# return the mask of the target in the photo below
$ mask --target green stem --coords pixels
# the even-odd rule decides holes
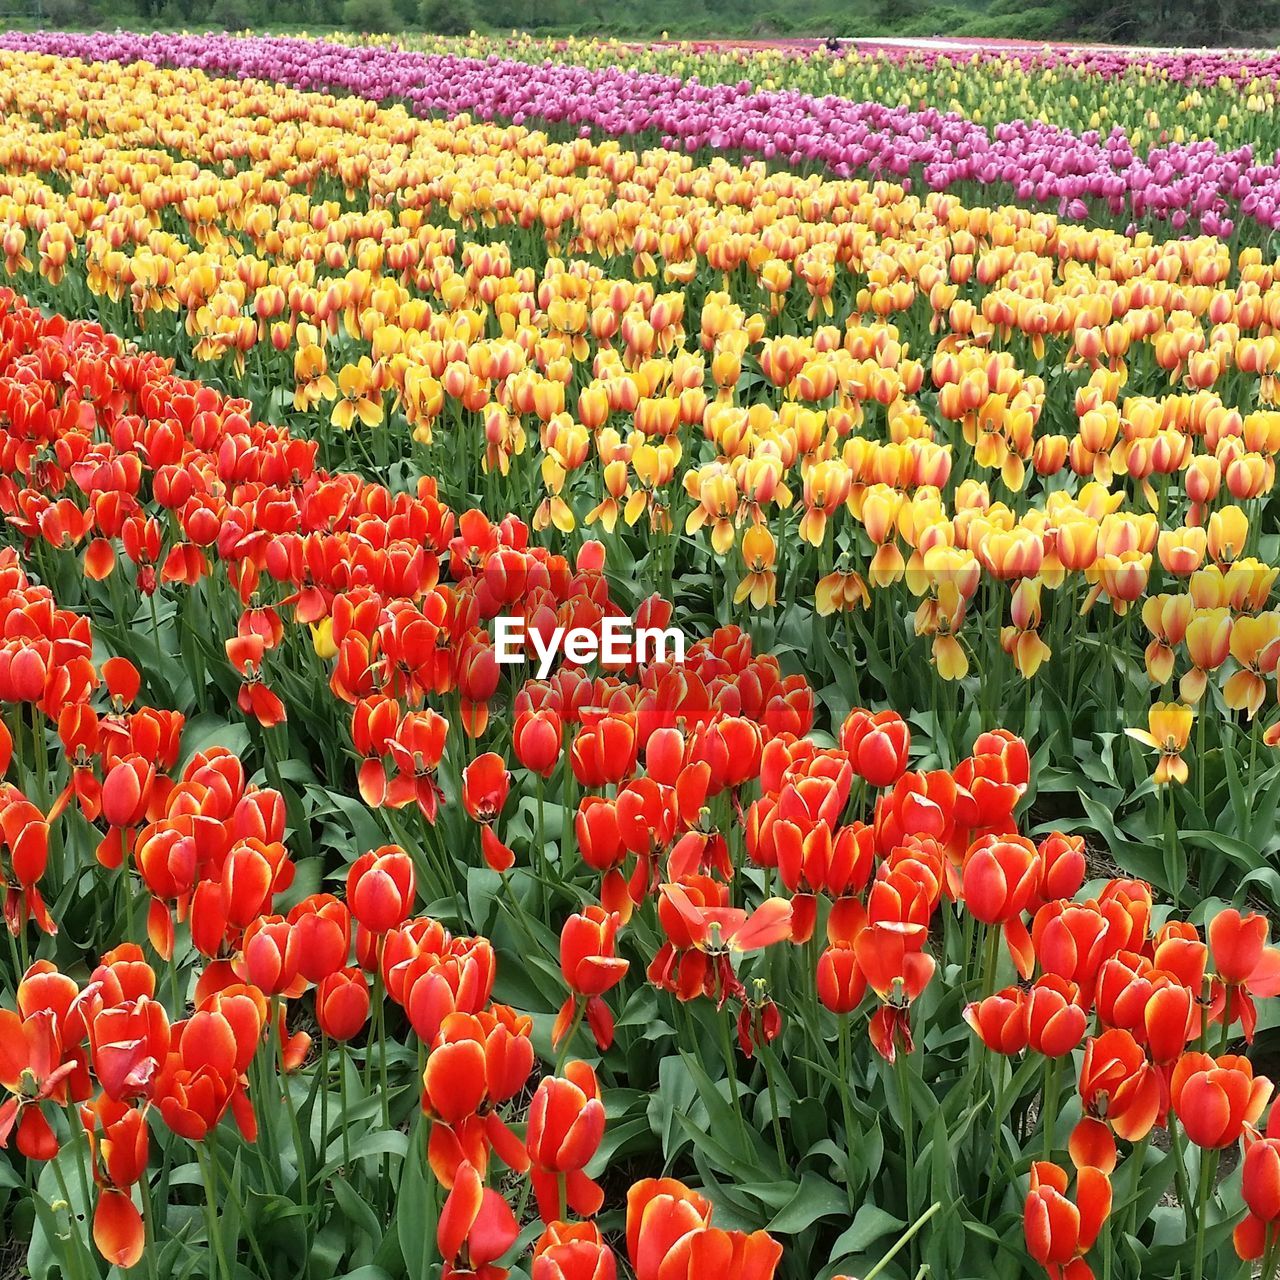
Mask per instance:
[[[998,952],[1001,934],[998,925],[988,925],[982,982],[982,995],[987,996],[994,994],[998,968]]]
[[[1053,1138],[1056,1125],[1062,1063],[1062,1058],[1051,1058],[1046,1061],[1045,1083],[1042,1098],[1042,1110],[1041,1119],[1043,1140],[1042,1147],[1042,1160],[1051,1160],[1053,1148]]]
[[[1216,1151],[1210,1152],[1202,1152],[1197,1199],[1197,1221],[1194,1260],[1192,1274],[1193,1280],[1203,1280],[1206,1236],[1213,1180],[1220,1152]]]
[[[91,1199],[88,1176],[84,1161],[79,1158],[77,1136],[83,1129],[73,1103],[67,1102],[66,1111],[70,1133],[68,1144],[74,1155],[80,1189],[86,1209],[88,1214]]]
[[[349,1171],[351,1163],[350,1141],[348,1119],[350,1112],[348,1093],[347,1069],[348,1064],[344,1050],[339,1050],[339,1060],[340,1098],[342,1117],[342,1140],[344,1169]]]
[[[278,1090],[283,1093],[295,1149],[295,1163],[299,1185],[300,1205],[304,1222],[308,1217],[308,1183],[307,1162],[284,1056],[284,1028],[281,1024],[282,1007],[278,997],[271,997],[272,1034],[275,1040],[277,1051],[275,1060]]]
[[[1275,1230],[1273,1224],[1268,1224],[1267,1230],[1270,1237],[1264,1254],[1260,1274],[1260,1280],[1275,1280],[1277,1266],[1280,1262],[1280,1234],[1272,1234]]]
[[[584,1017],[586,1006],[586,1001],[580,998],[575,1000],[575,1013],[557,1052],[554,1075],[561,1076],[574,1040]]]
[[[1004,1177],[1000,1170],[1005,1165],[1005,1145],[1003,1139],[1003,1123],[1004,1099],[1006,1088],[1006,1062],[1002,1055],[993,1053],[990,1058],[997,1077],[993,1116],[992,1139],[997,1168],[988,1170],[987,1188],[984,1196],[982,1216],[984,1221],[989,1213],[993,1191],[997,1181],[1004,1182]]]
[[[916,1201],[914,1176],[916,1160],[913,1108],[910,1089],[910,1068],[909,1055],[900,1049],[895,1056],[895,1066],[901,1108],[904,1145],[904,1160],[908,1221],[914,1221],[916,1216]],[[912,1266],[916,1262],[912,1246]]]
[[[68,1224],[68,1269],[71,1273],[73,1280],[79,1280],[81,1273],[81,1249],[79,1223],[69,1189],[58,1158],[55,1158],[51,1163],[61,1195],[66,1205]],[[86,1214],[89,1205],[86,1201]]]
[[[330,1079],[329,1062],[329,1041],[327,1033],[321,1032],[321,1056],[318,1068],[320,1081],[319,1087],[320,1091],[321,1132],[320,1139],[320,1165],[326,1163],[328,1144],[328,1092]]]
[[[428,1227],[422,1234],[422,1280],[427,1280],[435,1263],[436,1229],[440,1219],[439,1195],[436,1191],[435,1171],[429,1159],[421,1162],[425,1166],[422,1172],[422,1186],[425,1202],[422,1207]],[[422,1129],[422,1137],[429,1152],[431,1144],[431,1120],[426,1120]]]
[[[1191,1235],[1193,1209],[1189,1179],[1186,1166],[1183,1133],[1180,1125],[1175,1121],[1170,1124],[1170,1143],[1175,1161],[1175,1178],[1179,1200],[1183,1206],[1186,1234]]]
[[[914,1221],[892,1247],[866,1275],[862,1280],[874,1280],[893,1259],[940,1209],[941,1205],[935,1201],[923,1215]]]
[[[546,855],[545,819],[545,780],[539,771],[535,776],[537,820],[537,864],[543,884],[542,893],[546,894],[549,890],[550,870]]]
[[[197,1159],[206,1194],[205,1199],[207,1230],[210,1245],[214,1253],[219,1273],[223,1280],[230,1280],[231,1272],[227,1261],[225,1247],[219,1228],[219,1218],[216,1191],[210,1165],[211,1157],[204,1144],[199,1142],[195,1144]]]
[[[1134,1175],[1132,1187],[1132,1199],[1130,1208],[1128,1234],[1136,1235],[1138,1228],[1138,1198],[1143,1176],[1143,1169],[1147,1150],[1150,1143],[1149,1134],[1136,1143],[1129,1158],[1134,1166]]]
[[[770,1103],[771,1121],[774,1138],[781,1168],[786,1169],[787,1165],[784,1142],[780,1121],[777,1090],[770,1060],[772,1056],[761,1053],[761,1059],[764,1067]]]
[[[839,1018],[839,1049],[840,1095],[845,1130],[844,1137],[846,1157],[846,1184],[852,1208],[854,1196],[853,1118],[851,1088],[852,1025],[848,1013]]]
[[[713,1015],[719,1031],[722,1052],[733,1106],[740,1129],[745,1138],[746,1126],[739,1093],[739,1085],[727,1007],[723,1017],[719,1012]]]

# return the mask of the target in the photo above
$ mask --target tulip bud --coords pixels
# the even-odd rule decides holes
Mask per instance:
[[[335,971],[323,979],[317,987],[315,1004],[317,1021],[323,1033],[331,1039],[344,1043],[357,1035],[367,1022],[370,1010],[370,996],[368,982],[362,970],[356,966]]]

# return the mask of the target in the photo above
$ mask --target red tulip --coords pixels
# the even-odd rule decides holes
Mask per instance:
[[[1047,1057],[1060,1058],[1073,1051],[1083,1039],[1088,1021],[1085,1011],[1079,1004],[1080,993],[1076,985],[1054,974],[1046,974],[1035,981],[1028,994],[1028,1043],[1033,1050]]]
[[[479,756],[465,767],[462,774],[462,800],[465,810],[472,819],[484,823],[492,823],[499,816],[508,796],[510,788],[510,775],[501,756],[491,752]]]
[[[383,934],[404,922],[411,910],[415,894],[415,881],[413,865],[408,855],[397,846],[388,845],[362,855],[350,866],[347,879],[347,901],[352,913],[362,927],[375,934]]]
[[[978,1002],[971,1003],[964,1009],[964,1017],[984,1045],[995,1052],[1008,1056],[1022,1052],[1027,1046],[1029,1038],[1029,1020],[1030,1010],[1025,993],[1018,987],[1009,987]]]
[[[137,998],[96,1012],[88,1020],[91,1059],[95,1075],[108,1097],[119,1102],[150,1095],[153,1079],[166,1059],[170,1046],[170,1027],[165,1008],[144,994]]]
[[[140,1262],[145,1246],[145,1229],[141,1214],[128,1191],[110,1188],[100,1190],[93,1217],[92,1232],[94,1243],[103,1258],[113,1265],[126,1270]]]
[[[483,1187],[478,1172],[469,1162],[462,1162],[451,1189],[441,1209],[437,1227],[437,1243],[444,1262],[443,1280],[455,1275],[484,1277],[499,1274],[490,1270],[490,1266],[514,1244],[519,1234],[519,1227],[509,1206],[497,1192]]]
[[[615,941],[620,922],[618,914],[606,912],[601,906],[592,905],[567,919],[561,933],[560,958],[562,973],[571,993],[559,1012],[552,1034],[553,1048],[558,1046],[570,1029],[579,996],[587,999],[586,1012],[598,1046],[603,1053],[613,1042],[613,1021],[611,1013],[601,996],[620,982],[629,968],[629,961],[615,955]]]
[[[1242,1173],[1241,1194],[1251,1213],[1269,1224],[1280,1220],[1280,1137],[1269,1136],[1247,1144]]]
[[[1104,961],[1125,948],[1110,920],[1096,901],[1079,904],[1057,901],[1040,908],[1034,919],[1031,934],[1035,954],[1045,974],[1054,974],[1075,984],[1080,988],[1085,1006],[1091,1005],[1097,976]]]
[[[935,965],[933,958],[921,949],[927,937],[927,930],[920,925],[880,922],[869,925],[857,934],[854,944],[856,957],[869,985],[882,1000],[901,1005],[914,1001],[928,984],[934,973]]]
[[[351,943],[351,916],[347,905],[331,894],[313,894],[299,902],[289,913],[287,918],[296,936],[298,971],[306,981],[316,984],[345,967],[349,956]]]
[[[422,1104],[424,1112],[448,1125],[454,1125],[469,1116],[476,1114],[487,1095],[486,1059],[483,1045],[471,1038],[438,1045],[429,1052],[423,1078]]]
[[[706,1198],[673,1179],[648,1178],[633,1184],[628,1193],[626,1220],[627,1251],[637,1280],[660,1280],[660,1271],[664,1261],[677,1241],[692,1232],[703,1229],[710,1225],[713,1207]]]
[[[613,1252],[603,1241],[597,1228],[591,1223],[572,1224],[552,1222],[534,1247],[532,1280],[616,1280],[617,1268]]]
[[[453,1012],[477,1013],[488,1003],[494,983],[496,963],[492,947],[485,939],[453,941],[449,954],[441,956],[425,952],[408,962],[400,979],[402,1003],[419,1038],[428,1045],[434,1041],[445,1018]]]
[[[149,1130],[143,1111],[133,1106],[102,1096],[80,1108],[80,1119],[89,1140],[91,1159],[95,1180],[102,1186],[124,1190],[138,1182],[145,1176],[149,1157]]]
[[[18,1150],[30,1160],[49,1160],[58,1154],[59,1143],[41,1109],[41,1103],[48,1099],[61,1103],[67,1099],[68,1079],[79,1066],[75,1060],[65,1061],[54,1012],[48,1010],[36,1012],[26,1019],[9,1010],[0,1009],[0,1087],[14,1095],[0,1104],[0,1149],[6,1147],[15,1127]]]
[[[1087,869],[1083,836],[1054,833],[1044,838],[1037,847],[1039,863],[1039,883],[1028,908],[1034,912],[1047,902],[1073,898],[1083,884]]]
[[[1241,1183],[1241,1195],[1248,1209],[1246,1216],[1234,1229],[1234,1242],[1238,1255],[1243,1259],[1261,1258],[1280,1236],[1280,1152],[1280,1109],[1273,1108],[1265,1137],[1251,1137],[1246,1133]]]
[[[874,714],[861,708],[853,708],[841,726],[840,745],[848,754],[855,772],[871,786],[877,788],[893,786],[904,773],[908,763],[911,737],[907,724],[896,712],[889,710]]]
[[[586,1063],[572,1062],[565,1068],[565,1076],[543,1078],[530,1105],[526,1145],[532,1165],[531,1174],[541,1216],[548,1222],[565,1216],[559,1198],[562,1184],[568,1206],[583,1217],[594,1216],[603,1201],[603,1190],[584,1173],[584,1167],[596,1152],[604,1133],[605,1115],[594,1073]]]
[[[1079,1080],[1080,1096],[1085,1113],[1106,1119],[1118,1135],[1130,1141],[1137,1141],[1149,1133],[1161,1111],[1162,1098],[1159,1077],[1133,1036],[1128,1031],[1113,1029],[1087,1040]]]
[[[1052,1276],[1070,1280],[1090,1273],[1072,1271],[1071,1265],[1091,1248],[1111,1210],[1112,1193],[1109,1178],[1097,1168],[1086,1167],[1078,1171],[1075,1204],[1067,1198],[1068,1178],[1064,1170],[1050,1162],[1033,1162],[1030,1189],[1024,1208],[1024,1231],[1028,1252]]]
[[[638,745],[634,713],[614,713],[603,716],[594,724],[583,724],[571,743],[570,760],[574,775],[581,786],[595,788],[622,781],[634,771],[637,759]]]
[[[317,985],[315,997],[316,1017],[322,1032],[331,1039],[343,1042],[350,1040],[366,1025],[370,1010],[370,997],[368,981],[360,967],[350,967],[337,970],[322,978]]]
[[[858,964],[852,944],[841,942],[825,948],[819,956],[816,974],[817,994],[824,1007],[836,1014],[848,1014],[858,1007],[865,995],[867,985],[866,978]]]
[[[1215,1059],[1204,1053],[1192,1052],[1181,1057],[1174,1069],[1170,1083],[1170,1094],[1174,1109],[1190,1141],[1203,1148],[1220,1148],[1235,1144],[1248,1127],[1256,1124],[1273,1092],[1271,1081],[1264,1077],[1254,1077],[1251,1063],[1245,1058],[1227,1054]]]
[[[237,975],[244,981],[256,986],[266,995],[300,994],[303,987],[298,977],[299,961],[298,935],[286,919],[280,916],[262,916],[251,923],[244,935],[241,954],[235,963]]]
[[[515,754],[522,767],[546,777],[550,776],[559,760],[563,745],[563,734],[560,716],[549,707],[539,710],[524,710],[518,714],[513,728],[512,743]]]

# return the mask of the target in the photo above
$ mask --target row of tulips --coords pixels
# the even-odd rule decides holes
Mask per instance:
[[[7,33],[4,47],[60,56],[177,65],[241,77],[273,79],[296,88],[352,93],[372,101],[404,100],[416,114],[540,124],[619,139],[650,138],[665,148],[690,154],[731,152],[745,157],[827,172],[839,178],[885,175],[929,191],[957,190],[1058,209],[1065,217],[1141,223],[1230,235],[1237,225],[1255,239],[1280,226],[1280,166],[1247,143],[1224,151],[1211,139],[1190,143],[1161,141],[1147,149],[1121,131],[1077,133],[1036,120],[1015,119],[989,127],[954,112],[759,88],[747,83],[711,84],[608,66],[592,70],[564,64],[429,55],[383,45],[352,47],[301,38],[57,33]]]
[[[1,322],[9,404],[5,457],[19,536],[34,494],[50,493],[35,528],[112,507],[86,584],[73,540],[42,538],[7,568],[0,697],[9,707],[5,844],[15,1007],[4,1040],[5,1127],[20,1155],[12,1221],[35,1220],[32,1249],[62,1250],[67,1275],[97,1270],[77,1221],[98,1185],[94,1239],[114,1264],[159,1266],[199,1233],[209,1275],[265,1274],[309,1239],[313,1265],[500,1277],[522,1246],[545,1277],[610,1274],[617,1264],[593,1220],[605,1205],[597,1173],[610,1129],[627,1133],[633,1158],[679,1165],[743,1229],[712,1226],[712,1199],[671,1181],[642,1180],[627,1197],[626,1254],[638,1279],[777,1272],[977,1272],[997,1235],[1021,1217],[1027,1247],[998,1264],[1015,1274],[1145,1274],[1177,1258],[1188,1275],[1233,1274],[1233,1256],[1275,1264],[1275,1149],[1258,1129],[1272,1090],[1231,1045],[1251,1038],[1280,967],[1262,916],[1220,910],[1203,931],[1157,907],[1139,880],[1091,884],[1080,838],[1018,833],[1033,766],[1024,743],[1003,731],[979,735],[954,769],[936,768],[894,713],[851,712],[831,745],[812,735],[813,693],[729,631],[711,638],[686,672],[660,665],[595,681],[567,666],[551,680],[491,686],[508,715],[482,718],[450,616],[475,619],[500,600],[609,606],[602,548],[586,546],[575,567],[527,549],[523,522],[453,514],[425,483],[416,499],[315,468],[315,448],[83,324],[48,317],[9,298]],[[184,718],[201,705],[260,722],[248,764],[223,747],[183,754]],[[386,821],[399,841],[321,863],[346,893],[292,895],[300,873],[290,847],[354,848],[366,822]],[[350,703],[353,749],[331,759],[333,729],[289,736],[290,715]],[[200,492],[222,516],[173,541],[157,519]],[[145,688],[178,708],[147,707],[138,666],[95,653],[135,647],[149,620],[156,657]],[[495,1000],[503,971],[551,974],[521,1012]],[[375,806],[307,809],[311,771]],[[56,948],[100,931],[115,934],[102,962]],[[1216,1179],[1217,1152],[1246,1144],[1239,1188]],[[554,1072],[520,1105],[537,1043]],[[288,586],[273,608],[256,594],[272,578]],[[152,614],[161,583],[187,598]],[[299,1024],[311,1017],[323,1038],[317,1055]],[[540,1221],[524,1222],[527,1184]],[[183,681],[175,652],[200,675]]]
[[[385,44],[435,55],[511,59],[536,65],[548,61],[595,69],[620,67],[628,71],[697,80],[703,84],[747,84],[764,91],[793,90],[818,98],[833,96],[917,108],[932,106],[989,126],[1024,117],[1079,133],[1118,127],[1135,143],[1211,140],[1228,149],[1251,143],[1262,156],[1273,153],[1279,140],[1270,130],[1266,114],[1274,107],[1280,60],[1266,50],[1137,50],[1114,47],[1022,45],[996,41],[934,41],[921,48],[910,42],[843,41],[834,49],[817,40],[743,43],[709,41],[630,44],[614,38],[540,38],[524,33],[486,37],[475,34],[461,38],[435,36],[345,37],[347,42]],[[341,34],[325,38],[343,42]]]
[[[379,517],[443,550],[454,536],[440,504],[467,509],[460,560],[562,553],[588,574],[600,568],[583,539],[600,529],[610,537],[610,565],[654,589],[697,574],[683,601],[706,622],[747,625],[758,642],[808,646],[810,677],[831,676],[837,716],[877,685],[895,705],[931,716],[946,761],[981,727],[1047,725],[1053,763],[1074,767],[1080,741],[1130,727],[1160,751],[1155,780],[1184,781],[1194,721],[1195,794],[1176,801],[1184,830],[1223,830],[1211,813],[1232,810],[1230,855],[1202,866],[1205,890],[1241,866],[1267,889],[1268,700],[1277,660],[1271,544],[1265,533],[1277,445],[1275,264],[1209,240],[1158,243],[1078,229],[1043,215],[964,208],[949,198],[710,166],[482,126],[433,126],[393,110],[180,72],[11,56],[8,102],[30,122],[11,137],[8,268],[50,307],[102,313],[190,367],[215,370],[254,404],[306,431],[261,478],[274,485],[320,458],[428,480],[415,505],[362,507],[339,492],[301,520],[304,535],[329,527],[334,509],[361,529]],[[111,587],[115,535],[161,598],[199,580],[211,543],[242,559],[277,538],[263,569],[289,592],[391,575],[409,595],[434,587],[429,565],[408,541],[387,568],[306,540],[293,545],[291,505],[228,503],[219,486],[156,474],[153,518],[131,522],[114,461],[106,458],[80,506],[31,487],[9,495],[15,528],[46,546],[83,550],[83,573]],[[1100,829],[1131,866],[1172,889],[1184,883],[1174,810],[1149,791],[1140,799],[1142,831]],[[270,674],[275,635],[237,643],[244,698],[269,723],[281,712]],[[48,411],[45,390],[14,384],[6,394],[11,421],[54,444],[84,424]],[[469,716],[497,685],[492,650],[483,639],[467,645],[456,675]],[[444,609],[457,640],[519,597],[527,580],[504,569],[470,613]],[[1089,783],[1120,779],[1123,804],[1153,769],[1134,745]],[[549,573],[550,612],[596,626],[607,611],[569,601],[582,588]],[[565,175],[530,184],[503,165],[514,147],[524,163]],[[342,622],[325,644],[369,646],[375,630]],[[978,723],[956,725],[957,685],[977,696]],[[1068,677],[1033,698],[1031,682],[1049,663]],[[226,468],[221,438],[204,446],[199,470]],[[85,374],[94,401],[111,394],[105,371]],[[323,600],[306,593],[305,620],[327,624]],[[502,519],[510,509],[531,513],[519,536]],[[1148,676],[1162,700],[1150,714],[1141,689]],[[656,292],[656,254],[676,291]],[[619,279],[609,268],[622,256],[639,279]],[[157,105],[149,122],[131,109],[140,96]],[[632,194],[665,201],[659,217]],[[92,145],[67,149],[83,127]],[[250,162],[225,176],[229,155]]]

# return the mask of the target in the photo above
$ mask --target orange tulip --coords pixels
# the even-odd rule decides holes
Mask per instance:
[[[1231,1145],[1240,1139],[1246,1128],[1257,1123],[1273,1092],[1272,1082],[1264,1077],[1254,1077],[1251,1063],[1244,1057],[1225,1055],[1215,1059],[1204,1053],[1188,1052],[1178,1061],[1170,1081],[1170,1094],[1173,1107],[1189,1139],[1199,1147],[1215,1149]]]
[[[415,876],[412,862],[406,853],[397,846],[384,846],[360,856],[350,867],[347,878],[347,901],[352,913],[363,928],[375,934],[383,934],[404,922],[410,912],[415,894]]]
[[[566,1205],[579,1215],[589,1217],[595,1214],[603,1202],[603,1190],[585,1174],[584,1167],[596,1153],[604,1132],[605,1114],[594,1072],[585,1062],[569,1062],[564,1077],[543,1078],[530,1105],[526,1145],[532,1165],[531,1176],[542,1220],[549,1222],[563,1218]],[[565,1204],[560,1203],[562,1186]]]

